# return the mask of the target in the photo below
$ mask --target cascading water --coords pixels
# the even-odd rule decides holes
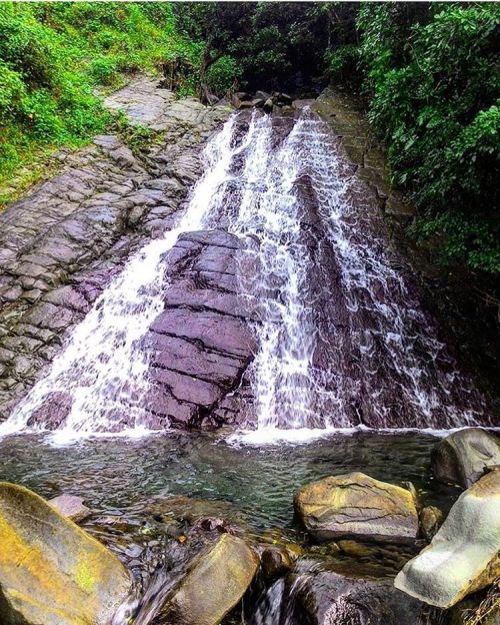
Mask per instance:
[[[231,229],[239,235],[252,235],[260,242],[246,253],[254,256],[255,275],[241,274],[241,292],[257,302],[261,317],[255,327],[259,348],[249,374],[254,388],[258,429],[337,428],[363,424],[375,427],[454,427],[474,424],[482,418],[483,403],[468,381],[458,373],[443,344],[437,338],[435,328],[401,274],[392,266],[399,261],[391,252],[379,208],[353,174],[352,168],[325,124],[305,111],[297,122],[285,125],[288,135],[267,116],[253,121],[244,165],[236,175],[230,200],[240,208],[232,213]]]
[[[129,261],[121,274],[106,288],[82,322],[76,327],[68,343],[54,361],[48,375],[37,384],[5,423],[0,425],[0,435],[24,430],[33,414],[51,394],[60,393],[70,394],[72,399],[71,409],[58,435],[61,440],[91,433],[123,430],[129,434],[141,434],[146,428],[144,405],[149,386],[147,377],[148,367],[147,357],[140,347],[140,339],[164,306],[162,295],[166,287],[163,258],[174,245],[181,232],[202,229],[207,215],[213,207],[219,186],[227,177],[233,154],[231,147],[235,121],[232,117],[207,146],[204,152],[206,170],[194,190],[188,206],[178,226],[163,237],[147,244]],[[127,425],[120,425],[120,417],[127,413]]]
[[[206,170],[194,191],[178,227],[142,248],[98,299],[84,320],[76,327],[67,345],[54,361],[47,377],[38,383],[0,429],[0,435],[26,429],[33,414],[53,392],[71,394],[71,410],[59,429],[61,437],[98,432],[141,432],[149,426],[143,405],[148,392],[148,359],[141,347],[141,338],[164,307],[163,295],[169,278],[164,276],[164,259],[181,232],[222,227],[250,241],[240,263],[240,292],[259,314],[254,326],[258,348],[247,374],[254,398],[255,413],[247,425],[260,430],[349,427],[362,424],[374,427],[457,427],[484,421],[482,400],[464,377],[460,375],[435,330],[397,266],[398,262],[384,234],[383,223],[377,204],[360,181],[325,124],[305,110],[298,120],[254,114],[250,122],[236,113],[208,144],[205,152]],[[122,413],[127,412],[127,424],[120,422]]]

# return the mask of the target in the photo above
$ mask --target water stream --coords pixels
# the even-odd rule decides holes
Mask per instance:
[[[247,375],[251,384],[255,409],[245,426],[257,430],[263,441],[278,430],[307,431],[363,426],[378,428],[453,428],[487,421],[482,400],[467,378],[460,373],[439,336],[434,323],[423,310],[388,241],[378,205],[368,193],[326,125],[306,109],[297,120],[254,114],[250,120],[235,113],[208,143],[204,152],[205,173],[196,185],[180,222],[162,238],[148,243],[131,258],[121,274],[106,288],[54,361],[46,377],[40,381],[0,427],[0,435],[43,428],[45,424],[29,420],[50,394],[65,392],[73,398],[70,412],[57,429],[59,441],[94,433],[142,434],[150,427],[144,407],[148,391],[148,359],[140,340],[163,308],[168,277],[163,270],[165,259],[181,232],[222,227],[248,241],[247,250],[240,258],[240,296],[251,302],[260,315],[253,325],[258,347]]]

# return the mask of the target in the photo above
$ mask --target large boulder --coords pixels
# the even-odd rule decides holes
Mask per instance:
[[[59,513],[43,499],[26,488],[2,482],[0,486],[0,624],[5,625],[108,625],[117,609],[125,601],[131,586],[131,580],[125,568],[109,550]]]
[[[453,433],[440,442],[434,449],[432,455],[432,468],[437,479],[445,483],[459,484],[466,489],[473,484],[483,475],[486,469],[500,464],[500,441],[497,437],[480,428],[470,428]]]
[[[218,625],[222,620],[239,602],[251,583],[259,567],[259,557],[243,539],[224,533],[209,551],[201,556],[185,579],[181,583],[178,589],[154,621],[155,625]]]
[[[301,570],[287,576],[282,601],[285,613],[288,609],[293,611],[294,623],[313,625],[414,625],[419,622],[422,605],[419,601],[405,595],[393,587],[392,578],[371,575],[369,569],[357,571],[357,567],[351,563],[342,568],[333,563],[324,563],[312,561],[301,562]]]
[[[431,605],[443,608],[451,607],[467,595],[481,589],[490,584],[500,575],[500,469],[488,474],[461,495],[452,508],[447,518],[433,539],[430,545],[415,558],[409,561],[395,578],[395,587]]]
[[[327,478],[304,486],[295,496],[295,509],[304,526],[313,537],[320,540],[327,540],[345,537],[351,537],[386,542],[404,542],[416,539],[418,532],[418,517],[414,498],[411,492],[403,488],[376,480],[362,473],[350,474]]]

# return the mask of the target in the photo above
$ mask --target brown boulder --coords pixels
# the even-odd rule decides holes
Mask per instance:
[[[259,557],[242,539],[228,534],[223,534],[212,548],[200,557],[185,579],[154,621],[154,625],[219,625],[223,619],[239,602],[253,580],[259,566]]]
[[[345,537],[361,538],[383,542],[407,542],[416,539],[418,531],[418,518],[413,495],[406,489],[376,480],[361,473],[352,473],[347,475],[333,476],[305,486],[295,495],[295,509],[304,526],[313,537],[320,540],[330,540]]]

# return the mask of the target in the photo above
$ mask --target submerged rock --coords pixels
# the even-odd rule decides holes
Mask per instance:
[[[483,588],[492,583],[500,574],[500,469],[488,474],[461,495],[452,508],[447,518],[429,546],[415,558],[409,561],[395,579],[395,587],[431,605],[443,608],[451,607],[467,595]]]
[[[0,486],[0,622],[4,625],[108,625],[117,609],[127,597],[131,584],[130,577],[121,562],[105,547],[64,517],[43,499],[26,488],[3,482]]]
[[[84,505],[84,499],[80,497],[67,494],[63,494],[48,501],[49,504],[62,515],[75,522],[79,522],[89,517],[92,511],[88,507]]]
[[[360,473],[353,473],[346,475],[326,478],[305,486],[296,494],[294,503],[297,514],[310,534],[321,541],[345,537],[364,538],[384,542],[395,542],[410,541],[416,539],[418,531],[418,518],[413,494],[403,488],[379,481]]]
[[[261,566],[263,574],[266,579],[274,579],[288,572],[293,566],[293,562],[296,556],[285,547],[281,545],[268,545],[262,544],[260,547],[260,552]]]
[[[259,566],[259,557],[242,539],[228,534],[223,534],[209,551],[201,556],[188,575],[181,583],[178,589],[154,621],[155,625],[218,625],[242,598],[252,581]]]
[[[432,469],[438,480],[447,483],[458,484],[465,488],[469,487],[480,478],[488,467],[500,465],[500,441],[497,437],[480,428],[470,428],[453,433],[440,442],[432,452]]]

